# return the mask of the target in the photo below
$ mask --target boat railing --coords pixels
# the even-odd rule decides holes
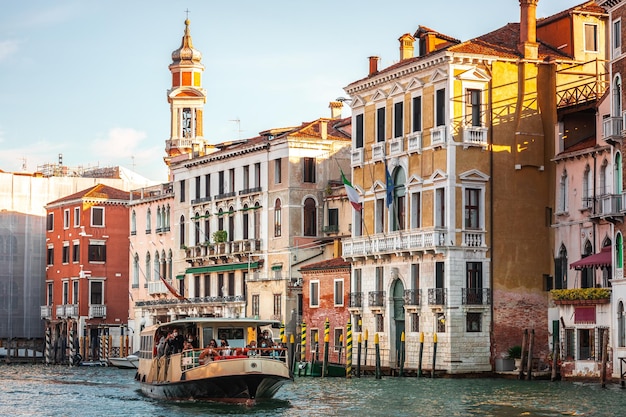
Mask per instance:
[[[245,359],[250,357],[259,358],[263,358],[279,360],[285,363],[287,358],[287,349],[280,347],[271,347],[269,348],[220,348],[192,349],[184,350],[181,355],[181,370],[187,371],[207,364],[214,361],[238,359]]]

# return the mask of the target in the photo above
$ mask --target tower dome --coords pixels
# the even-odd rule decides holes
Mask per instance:
[[[192,40],[190,33],[189,25],[190,23],[189,19],[185,19],[185,32],[182,38],[181,46],[177,49],[172,52],[172,58],[173,62],[172,65],[200,63],[202,56],[201,52],[193,47]]]

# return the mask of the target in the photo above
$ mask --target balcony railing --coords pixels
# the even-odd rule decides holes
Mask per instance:
[[[244,189],[239,191],[239,195],[246,195],[255,193],[259,193],[262,191],[262,187],[260,186],[256,186],[258,187],[253,187]]]
[[[351,152],[351,165],[354,166],[359,166],[363,164],[363,158],[364,160],[363,153],[363,148],[356,148],[358,149],[353,149]]]
[[[446,231],[432,230],[430,231],[421,231],[403,232],[402,234],[366,236],[350,239],[346,239],[342,240],[343,256],[350,257],[373,257],[382,254],[388,254],[400,252],[407,252],[433,250],[438,247],[447,246]]]
[[[216,200],[228,198],[234,197],[237,194],[233,191],[231,192],[227,192],[215,195],[214,198]]]
[[[622,207],[622,194],[607,194],[600,197],[600,213],[603,215],[620,214]]]
[[[371,145],[372,153],[372,161],[382,161],[385,157],[385,142],[379,142]]]
[[[337,233],[339,230],[338,225],[328,225],[323,227],[323,232],[326,233]]]
[[[175,305],[184,303],[185,305],[189,305],[189,303],[196,304],[206,304],[221,305],[225,303],[235,303],[240,304],[245,302],[245,297],[242,295],[228,295],[226,296],[216,296],[194,297],[188,299],[188,301],[181,301],[175,298],[166,298],[150,300],[138,301],[134,304],[137,306],[156,306]]]
[[[148,291],[149,295],[158,294],[168,294],[169,292],[167,288],[160,278],[159,281],[154,281],[148,282]]]
[[[428,289],[428,304],[431,305],[446,305],[446,289],[442,288],[430,288],[432,289]]]
[[[431,137],[431,145],[433,146],[442,145],[446,143],[447,128],[444,124],[443,126],[439,126],[435,128],[430,129]]]
[[[106,305],[98,304],[93,304],[89,306],[89,318],[105,318],[106,316]]]
[[[603,137],[602,139],[610,143],[614,143],[619,141],[622,139],[623,121],[622,117],[609,117],[603,120]]]
[[[486,146],[487,142],[487,134],[488,130],[486,127],[476,126],[467,126],[463,128],[463,143],[467,145],[471,145]]]
[[[370,291],[368,294],[368,306],[371,307],[382,307],[384,306],[385,296],[385,291]]]
[[[407,149],[409,153],[421,153],[422,149],[422,131],[411,132],[407,137]]]
[[[261,249],[261,240],[255,239],[249,239],[245,240],[239,240],[235,241],[205,244],[186,248],[185,251],[187,260],[190,261],[196,258],[224,256],[225,255],[243,255],[262,250]]]
[[[45,306],[40,306],[40,317],[43,319],[51,319],[52,313],[52,306],[44,305]]]
[[[485,240],[485,231],[462,231],[462,246],[467,247],[486,247]]]
[[[198,204],[202,204],[202,203],[211,201],[211,197],[209,196],[204,196],[206,197],[202,197],[191,200],[191,204],[193,205]]]
[[[349,307],[356,308],[362,308],[363,306],[363,293],[361,292],[353,292],[355,293],[350,293],[350,302]]]
[[[66,317],[78,317],[79,313],[78,304],[66,304],[65,307],[65,313]]]
[[[463,288],[462,291],[462,304],[467,305],[487,305],[491,304],[491,294],[490,289],[478,288]]]
[[[56,308],[56,317],[65,317],[65,305],[57,305]]]
[[[419,289],[407,289],[409,290],[404,290],[404,301],[406,305],[416,306],[420,306],[421,292]]]
[[[392,156],[397,156],[403,153],[404,151],[404,137],[399,137],[391,140],[389,144],[389,155]]]

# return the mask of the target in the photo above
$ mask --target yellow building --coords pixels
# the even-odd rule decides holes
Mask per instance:
[[[465,43],[422,26],[414,33],[400,36],[400,62],[379,70],[377,57],[370,57],[369,75],[344,87],[352,106],[352,184],[359,193],[363,209],[353,213],[352,239],[343,240],[343,256],[352,262],[350,310],[353,322],[363,322],[362,330],[379,336],[384,365],[397,366],[402,332],[406,334],[406,366],[417,366],[420,334],[425,333],[424,363],[432,363],[434,334],[438,342],[436,368],[451,373],[491,371],[497,358],[504,357],[510,346],[522,344],[523,328],[534,334],[535,357],[547,357],[549,337],[546,282],[554,270],[554,247],[551,229],[555,192],[553,159],[558,141],[559,104],[577,99],[568,94],[590,74],[596,74],[598,60],[604,56],[605,13],[591,1],[544,19],[536,20],[536,0],[520,0],[520,23],[511,23]]]

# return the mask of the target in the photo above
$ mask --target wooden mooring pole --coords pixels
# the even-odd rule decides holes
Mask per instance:
[[[524,379],[524,368],[525,360],[524,362],[525,356],[524,357],[525,351],[525,347],[527,342],[528,334],[528,329],[524,329],[523,337],[522,341],[521,350],[521,354],[519,371],[518,378],[520,380]]]
[[[533,356],[534,338],[535,334],[534,329],[531,329],[529,344],[528,350],[527,369],[526,380],[531,380],[532,376],[532,368]]]
[[[601,387],[606,389],[606,373],[608,350],[608,329],[603,330],[602,349],[602,358],[600,375]]]

